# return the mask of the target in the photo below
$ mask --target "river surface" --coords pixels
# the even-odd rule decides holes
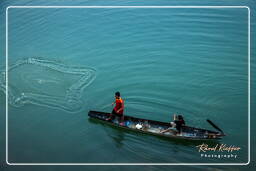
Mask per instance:
[[[248,8],[214,8],[209,9],[173,8],[164,9],[156,8],[128,8],[70,9],[66,8],[58,9],[38,9],[11,8],[8,12],[8,28],[9,40],[8,55],[9,67],[15,67],[9,70],[9,90],[13,98],[9,98],[8,113],[8,162],[13,163],[246,163],[248,159]],[[202,157],[196,146],[202,143],[185,141],[168,140],[148,135],[121,130],[89,119],[87,115],[89,110],[111,112],[115,91],[120,91],[122,97],[125,101],[125,114],[137,117],[168,122],[172,119],[172,113],[178,113],[183,115],[187,125],[215,130],[205,120],[210,119],[224,131],[227,136],[217,143],[240,147],[241,149],[232,153],[222,152],[212,154],[235,154],[238,158],[218,158]],[[0,94],[3,100],[5,96],[3,90]],[[30,1],[22,5],[34,5]],[[50,4],[42,1],[41,6]],[[26,62],[32,59],[38,63]],[[119,1],[120,5],[130,5]],[[12,5],[5,1],[4,6]],[[27,61],[23,64],[16,64],[23,61]],[[84,74],[86,78],[79,80]],[[92,5],[102,5],[96,2]],[[4,99],[0,105],[5,105]]]

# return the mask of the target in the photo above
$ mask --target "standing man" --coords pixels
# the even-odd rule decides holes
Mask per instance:
[[[121,125],[123,124],[124,118],[123,112],[124,110],[124,102],[122,98],[121,97],[120,92],[116,92],[115,95],[115,102],[112,103],[113,106],[115,103],[115,106],[111,113],[110,118],[106,119],[108,120],[112,120],[115,119],[116,115],[118,118],[118,120]]]

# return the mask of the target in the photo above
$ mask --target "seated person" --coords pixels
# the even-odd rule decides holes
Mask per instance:
[[[179,135],[181,132],[182,126],[186,125],[185,124],[185,122],[182,116],[183,115],[178,115],[177,117],[175,113],[174,115],[173,122],[170,122],[170,127],[167,129],[160,132],[160,133],[164,133],[168,131],[173,131],[173,128],[177,128],[176,129]]]
[[[182,115],[178,115],[178,116],[177,120],[174,120],[174,122],[176,126],[175,126],[179,134],[181,133],[182,126],[186,125],[185,124],[185,122]]]

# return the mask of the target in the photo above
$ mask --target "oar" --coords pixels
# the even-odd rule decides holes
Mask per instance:
[[[213,126],[214,128],[218,130],[224,135],[224,132],[217,126],[211,121],[208,119],[207,118],[207,122]]]

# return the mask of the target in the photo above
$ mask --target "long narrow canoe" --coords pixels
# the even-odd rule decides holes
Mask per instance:
[[[125,115],[124,119],[124,123],[122,125],[118,123],[117,119],[110,121],[106,119],[110,117],[110,113],[95,111],[89,111],[88,114],[89,117],[94,119],[99,120],[117,127],[120,127],[139,132],[161,136],[171,138],[181,139],[196,140],[207,140],[220,139],[224,136],[225,136],[223,132],[219,129],[221,131],[215,131],[198,128],[187,126],[182,126],[182,130],[180,134],[178,134],[175,128],[170,129],[170,123],[163,122],[145,119],[138,118],[130,116]],[[169,127],[169,131],[163,132],[163,130],[167,130]]]

